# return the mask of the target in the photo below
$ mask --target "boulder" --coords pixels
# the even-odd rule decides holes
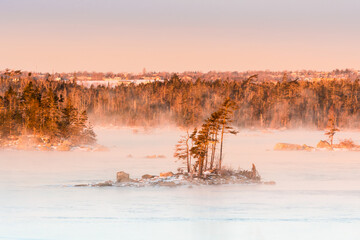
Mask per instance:
[[[66,145],[71,146],[72,144],[70,141],[66,140],[65,139],[62,143],[62,145]]]
[[[102,183],[99,183],[92,186],[100,187],[104,187],[111,186],[113,185],[113,182],[109,180],[110,181],[106,181]]]
[[[274,148],[274,150],[282,151],[285,150],[303,150],[303,146],[297,144],[281,143],[277,143]]]
[[[355,149],[359,147],[360,146],[358,146],[350,139],[346,139],[342,141],[338,144],[334,145],[334,148],[347,149]]]
[[[58,146],[57,146],[56,150],[61,151],[70,151],[71,149],[71,142],[66,140],[64,141]]]
[[[171,177],[175,174],[174,173],[170,172],[162,172],[164,173],[160,173],[160,177]]]
[[[176,183],[172,182],[159,182],[158,186],[159,184],[159,186],[174,187],[176,186]]]
[[[72,148],[68,145],[60,144],[62,145],[59,145],[56,149],[56,150],[61,151],[70,151],[71,149]]]
[[[116,178],[117,176],[117,182],[127,182],[131,181],[129,177],[129,174],[122,171],[118,172],[117,172]]]
[[[303,150],[309,151],[313,151],[315,148],[311,146],[309,146],[305,144],[302,146]]]
[[[330,144],[326,141],[321,140],[317,145],[317,148],[321,148],[330,149],[331,151],[332,148]]]
[[[18,139],[16,148],[19,150],[32,150],[35,148],[33,147],[37,145],[34,141],[33,143],[33,138],[31,136],[23,135],[25,136],[20,136]]]
[[[110,150],[106,147],[102,145],[98,145],[100,144],[96,145],[96,146],[93,150],[93,151],[97,152],[101,152],[108,151]]]
[[[274,185],[277,183],[274,181],[265,181],[267,182],[263,182],[263,184],[268,185]]]
[[[151,159],[162,158],[166,158],[166,156],[164,155],[147,155],[146,158]]]
[[[33,148],[29,145],[24,144],[22,143],[18,143],[20,144],[16,145],[16,149],[19,150],[27,150],[25,151],[33,150]]]
[[[41,151],[51,151],[51,148],[47,146],[40,146],[37,148]]]
[[[153,175],[146,174],[142,176],[142,179],[151,179],[156,177],[157,176]]]
[[[78,184],[74,185],[74,187],[86,187],[90,185],[88,184]]]

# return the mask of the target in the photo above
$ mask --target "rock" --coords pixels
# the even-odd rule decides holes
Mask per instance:
[[[91,147],[80,146],[79,149],[79,150],[88,152],[95,151],[97,150],[91,148]]]
[[[315,148],[311,146],[309,146],[305,144],[302,146],[303,150],[309,151],[313,151]]]
[[[146,174],[142,176],[142,179],[151,179],[156,177],[157,176],[153,175]]]
[[[50,138],[45,136],[41,137],[42,144],[43,143],[50,143]]]
[[[331,150],[332,148],[330,144],[326,141],[321,140],[317,145],[317,148],[323,148]]]
[[[166,158],[166,156],[164,155],[148,155],[144,158],[152,159],[161,158]]]
[[[266,181],[268,182],[263,182],[263,184],[268,185],[274,185],[277,183],[274,181]]]
[[[297,144],[281,143],[277,143],[274,148],[274,150],[282,151],[283,150],[303,150],[303,146]]]
[[[176,183],[172,182],[159,182],[158,186],[159,184],[159,186],[174,187],[176,186]]]
[[[70,141],[66,140],[65,139],[62,143],[62,145],[66,145],[71,146],[72,144]]]
[[[118,172],[117,173],[117,182],[127,182],[131,181],[129,177],[129,174],[122,171]]]
[[[63,144],[59,145],[56,149],[56,150],[61,151],[70,151],[71,149],[72,148],[68,145],[64,145]]]
[[[97,145],[93,150],[93,151],[97,152],[101,152],[108,151],[110,150],[106,147],[102,145]]]
[[[255,164],[252,164],[252,168],[251,172],[250,179],[255,180],[256,180],[260,181],[261,179],[260,175],[259,175],[257,170]]]
[[[346,149],[350,150],[355,149],[360,147],[354,143],[351,139],[346,139],[342,141],[338,144],[334,145],[334,148],[345,149]]]
[[[37,148],[41,151],[51,151],[51,148],[45,145],[46,146],[40,146]]]
[[[86,187],[90,185],[87,184],[78,184],[74,185],[74,187]]]
[[[31,136],[23,135],[25,136],[20,136],[18,139],[16,148],[19,150],[33,150],[35,145],[37,145],[36,141],[34,141],[35,138]]]
[[[103,187],[112,186],[113,184],[113,182],[109,180],[110,181],[106,181],[102,183],[99,183],[92,186]]]
[[[16,147],[17,150],[26,150],[27,151],[32,150],[34,149],[30,146],[22,143],[19,143]]]
[[[66,140],[64,141],[58,146],[57,146],[56,150],[61,151],[70,151],[71,149],[71,142]]]
[[[164,173],[160,173],[160,177],[171,177],[175,174],[174,173],[170,172],[162,172]]]

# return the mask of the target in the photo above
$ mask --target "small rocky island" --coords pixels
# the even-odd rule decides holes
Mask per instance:
[[[323,150],[329,150],[331,151],[336,150],[359,151],[360,151],[360,145],[355,144],[352,139],[346,139],[342,140],[337,144],[334,143],[334,135],[341,130],[337,128],[335,124],[335,120],[334,113],[330,113],[327,127],[325,130],[325,134],[328,138],[328,141],[324,140],[320,140],[316,146],[316,147],[309,146],[305,144],[301,145],[299,144],[281,143],[277,143],[274,148],[274,150],[280,151],[295,150],[304,150],[308,151]]]
[[[76,109],[70,96],[65,97],[57,94],[55,89],[50,86],[45,87],[38,82],[29,80],[24,82],[24,86],[9,86],[5,92],[4,96],[0,96],[0,148],[9,149],[26,150],[55,151],[69,151],[78,148],[91,151],[105,148],[96,144],[96,135],[89,121],[86,110]]]
[[[301,144],[282,143],[278,143],[274,146],[274,150],[279,151],[296,151],[303,150],[307,151],[326,150],[332,151],[335,150],[341,150],[356,151],[360,151],[360,145],[355,144],[352,140],[346,139],[337,144],[332,144],[327,141],[323,140],[319,141],[316,147],[305,145],[307,144],[299,145]]]
[[[181,137],[175,147],[174,157],[179,161],[183,163],[183,167],[178,169],[178,173],[168,172],[163,172],[158,175],[152,175],[146,174],[137,179],[131,179],[128,173],[122,172],[117,172],[116,182],[108,181],[91,185],[87,184],[75,185],[76,186],[92,186],[97,187],[110,186],[127,187],[132,186],[136,187],[151,186],[164,186],[171,187],[183,185],[211,185],[234,184],[276,184],[272,181],[268,182],[263,182],[254,164],[251,170],[234,170],[223,167],[223,156],[224,138],[226,134],[237,134],[238,131],[234,129],[231,125],[233,113],[237,107],[235,102],[228,98],[223,102],[221,106],[206,119],[204,121],[200,128],[194,128],[190,133],[188,129],[186,134]]]
[[[236,184],[261,184],[274,185],[275,181],[262,181],[262,180],[254,164],[253,164],[251,170],[236,170],[224,169],[220,172],[213,172],[209,171],[205,172],[202,177],[190,174],[187,172],[179,172],[175,173],[171,172],[165,172],[155,175],[146,174],[139,178],[132,179],[128,173],[121,171],[116,173],[116,181],[111,180],[94,184],[83,184],[73,185],[76,187],[84,187],[88,186],[95,187],[108,187],[112,186],[117,187],[147,187],[151,186],[168,187],[184,186],[203,185],[213,185]]]
[[[71,141],[67,140],[55,141],[50,141],[50,139],[45,136],[39,137],[41,136],[27,135],[20,136],[13,136],[7,139],[0,139],[0,148],[7,149],[15,150],[38,151],[72,151],[76,150],[81,151],[106,151],[109,149],[99,144],[93,143],[89,144],[75,143]]]

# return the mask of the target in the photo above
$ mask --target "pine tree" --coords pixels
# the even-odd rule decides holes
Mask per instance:
[[[5,96],[0,96],[0,135],[1,139],[11,138],[15,138],[21,134],[32,134],[38,137],[45,137],[50,139],[53,144],[63,140],[69,140],[75,144],[91,144],[96,142],[96,136],[91,125],[88,121],[87,111],[80,112],[74,106],[70,98],[65,97],[66,104],[60,102],[52,87],[52,81],[43,85],[41,91],[31,80],[27,79],[23,83],[23,89],[19,88],[15,89],[10,85],[3,95]]]
[[[41,103],[39,90],[33,85],[32,81],[28,82],[23,91],[20,98],[22,115],[23,125],[25,132],[30,131],[32,131],[34,135],[36,135],[39,128],[44,119],[42,118],[41,117],[41,110],[42,110],[40,106]]]
[[[188,172],[192,168],[194,172],[197,172],[197,175],[201,177],[204,171],[210,169],[212,172],[216,153],[216,146],[218,142],[218,135],[221,134],[221,143],[219,164],[217,170],[221,170],[221,159],[224,134],[229,133],[236,134],[237,132],[230,126],[231,120],[231,115],[235,108],[235,103],[227,99],[222,105],[220,109],[212,113],[210,117],[205,120],[200,130],[199,131],[195,128],[192,134],[181,137],[181,138],[176,146],[174,157],[184,160],[186,160]],[[196,160],[192,167],[191,165],[191,160],[188,159],[192,156]],[[191,147],[189,151],[189,139],[191,142]],[[208,160],[210,154],[210,163]]]
[[[89,123],[88,122],[88,118],[87,113],[84,109],[80,115],[78,120],[76,124],[76,128],[81,132],[79,136],[80,137],[80,141],[84,144],[92,144],[96,142],[96,135],[91,124]]]
[[[5,119],[4,134],[6,137],[10,137],[19,134],[21,125],[22,116],[19,110],[19,100],[17,92],[15,92],[13,88],[10,86],[8,90],[5,92],[4,99],[5,113],[4,115]]]
[[[221,111],[217,111],[213,113],[212,113],[210,118],[207,120],[209,123],[210,129],[210,139],[209,139],[211,146],[211,156],[209,169],[213,171],[215,156],[217,143],[219,142],[218,137],[220,129],[221,131],[220,124]]]
[[[50,88],[46,93],[46,94],[42,100],[42,106],[43,114],[42,118],[43,120],[43,124],[42,129],[44,133],[45,134],[49,136],[51,140],[55,140],[56,141],[60,136],[60,124],[61,112],[58,105],[58,101],[52,89]]]
[[[187,135],[181,136],[180,140],[178,142],[175,146],[175,150],[174,157],[178,159],[186,162],[187,170],[188,173],[192,172],[191,171],[191,165],[190,154],[189,141],[190,139],[188,133]]]
[[[194,141],[194,145],[191,149],[190,151],[193,156],[197,159],[198,175],[202,176],[204,170],[206,170],[207,161],[207,157],[209,141],[209,124],[205,122],[202,126],[202,128],[198,131],[197,135],[193,137]]]
[[[224,133],[228,133],[236,135],[237,131],[233,129],[230,125],[232,121],[232,119],[231,118],[236,108],[235,102],[231,100],[229,98],[224,101],[220,110],[220,121],[221,131],[220,150],[220,155],[219,159],[218,170],[221,170],[222,166],[223,157],[223,153]]]
[[[333,108],[330,109],[329,117],[325,134],[326,135],[329,137],[330,145],[333,146],[333,139],[336,132],[341,131],[336,127],[335,118],[335,114]]]
[[[70,139],[71,137],[78,136],[79,132],[77,127],[78,121],[78,113],[76,108],[74,107],[70,98],[68,98],[66,102],[66,106],[65,107],[62,111],[61,130],[62,136],[66,139]]]

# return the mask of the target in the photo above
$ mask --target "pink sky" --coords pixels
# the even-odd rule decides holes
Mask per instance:
[[[35,0],[2,0],[0,4],[3,14],[0,14],[1,39],[0,46],[0,69],[9,68],[36,71],[47,71],[66,72],[84,70],[90,71],[139,72],[145,67],[149,71],[178,71],[195,70],[202,71],[217,70],[222,71],[269,70],[299,70],[303,69],[326,70],[349,68],[360,69],[360,34],[356,31],[360,18],[358,12],[360,4],[356,0],[334,1],[293,1],[277,0],[269,2],[264,0],[254,1],[246,0],[241,2],[233,0],[217,1],[189,0],[170,2],[163,0],[146,1],[82,0],[47,1]]]

